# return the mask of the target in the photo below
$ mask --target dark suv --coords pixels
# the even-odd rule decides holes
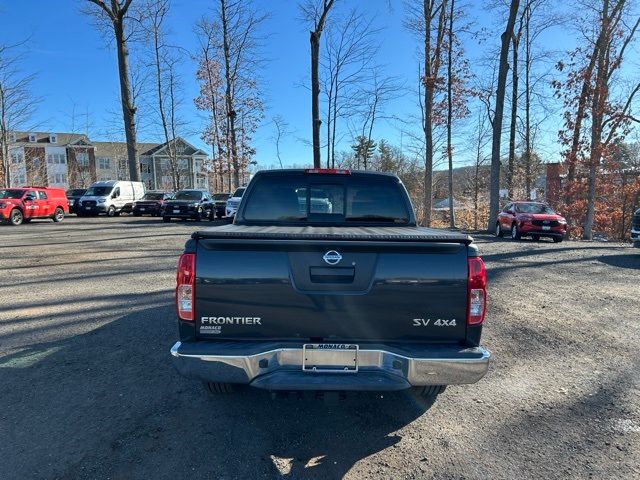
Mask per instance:
[[[132,204],[132,214],[135,216],[149,215],[156,216],[161,216],[164,210],[165,202],[173,198],[173,194],[165,192],[149,191],[145,193],[142,199],[138,200]]]
[[[78,214],[79,202],[80,198],[86,193],[86,189],[71,189],[66,191],[66,195],[68,199],[69,203],[69,213]]]
[[[162,214],[164,222],[170,222],[172,218],[190,219],[199,220],[206,218],[213,220],[215,216],[215,206],[214,201],[209,192],[205,190],[189,189],[178,191],[172,199],[165,202],[164,209]]]
[[[225,209],[227,201],[230,197],[231,193],[217,193],[213,195],[215,203],[215,214],[217,218],[221,218],[225,216]]]

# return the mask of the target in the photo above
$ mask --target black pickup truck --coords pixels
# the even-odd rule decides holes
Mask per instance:
[[[474,384],[486,374],[490,353],[479,345],[486,306],[486,272],[471,237],[453,232],[417,227],[412,205],[401,181],[394,175],[343,170],[308,169],[258,172],[247,188],[233,224],[209,228],[193,233],[178,263],[176,298],[180,340],[170,350],[177,371],[188,377],[203,380],[212,392],[229,392],[234,384],[246,384],[267,390],[386,391],[414,388],[432,400],[449,384]]]

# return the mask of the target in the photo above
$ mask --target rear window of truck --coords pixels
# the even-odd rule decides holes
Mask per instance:
[[[243,219],[248,222],[271,223],[362,223],[407,224],[410,219],[406,201],[401,187],[393,177],[347,177],[327,176],[323,178],[307,175],[272,176],[266,175],[258,179],[249,193],[244,210]]]

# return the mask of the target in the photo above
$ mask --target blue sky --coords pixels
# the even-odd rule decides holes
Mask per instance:
[[[34,93],[42,98],[36,118],[40,130],[67,131],[72,130],[71,113],[75,107],[77,131],[84,132],[85,112],[89,112],[90,134],[93,139],[117,140],[106,133],[118,119],[119,97],[115,54],[79,9],[86,0],[59,0],[52,2],[37,0],[0,0],[0,42],[12,43],[29,37],[24,72],[35,71]],[[265,118],[255,137],[258,165],[267,166],[276,164],[275,149],[270,138],[273,134],[272,117],[277,114],[284,117],[293,132],[284,139],[282,150],[286,164],[305,164],[311,161],[311,149],[302,139],[310,138],[310,99],[308,90],[302,85],[307,81],[309,66],[308,28],[299,19],[297,2],[285,0],[256,1],[256,5],[269,10],[272,14],[264,25],[266,66],[262,74],[264,81]],[[369,13],[378,12],[376,25],[382,28],[378,62],[386,65],[388,74],[402,77],[411,90],[387,106],[387,112],[410,121],[418,112],[414,94],[419,42],[403,28],[404,8],[400,0],[342,0],[342,9],[357,5],[366,6]],[[169,22],[174,43],[194,52],[196,45],[193,24],[204,14],[208,13],[214,4],[213,0],[173,0]],[[199,93],[195,77],[195,65],[187,56],[180,72],[185,89],[183,114],[190,123],[184,136],[199,146],[206,148],[198,138],[202,120],[191,100]],[[381,122],[374,135],[377,139],[385,138],[397,145],[409,142],[397,123]],[[554,135],[561,121],[560,116],[552,115],[542,136],[541,148],[549,157],[557,154]],[[469,16],[480,26],[494,30],[498,15],[484,10],[479,3],[470,1]],[[558,28],[548,33],[543,39],[546,46],[569,48],[574,44],[566,29]],[[490,49],[497,47],[498,33],[493,40],[482,45],[467,37],[464,42],[468,55],[475,62]],[[457,164],[467,163],[470,159],[465,153],[466,133],[475,118],[473,114],[467,124],[459,126]],[[139,141],[160,141],[159,132],[154,128],[147,128],[140,136]]]

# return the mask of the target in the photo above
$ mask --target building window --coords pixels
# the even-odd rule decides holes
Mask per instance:
[[[11,162],[14,164],[18,164],[23,162],[23,157],[22,153],[17,152],[11,154]]]
[[[26,184],[26,178],[25,174],[17,174],[19,175],[14,175],[13,182],[16,186],[18,186]]]
[[[58,173],[56,174],[50,174],[49,177],[49,183],[52,184],[66,184],[67,182],[67,175]]]
[[[147,163],[140,163],[140,167],[141,173],[150,174],[151,172],[151,165]]]
[[[36,134],[29,134],[28,137],[28,141],[32,143],[35,143],[37,141],[37,137]]]
[[[66,164],[66,158],[65,154],[48,154],[47,157],[47,163],[50,164],[62,164],[62,165]]]
[[[57,143],[57,135],[53,134],[52,133],[49,137],[49,141],[54,144]]]
[[[16,133],[12,133],[14,132],[10,133],[9,134],[9,142],[14,143],[16,142],[17,138]]]
[[[178,159],[177,163],[177,167],[180,169],[187,169],[188,167],[188,160],[186,159]]]
[[[110,166],[110,158],[106,157],[100,157],[99,160],[99,168],[104,170],[112,168]]]
[[[76,152],[76,157],[78,166],[84,167],[88,167],[89,165],[89,160],[88,153],[84,152],[78,152],[77,154]]]
[[[40,160],[38,157],[34,157],[36,158],[32,158],[32,165],[33,169],[40,169],[41,165]]]

